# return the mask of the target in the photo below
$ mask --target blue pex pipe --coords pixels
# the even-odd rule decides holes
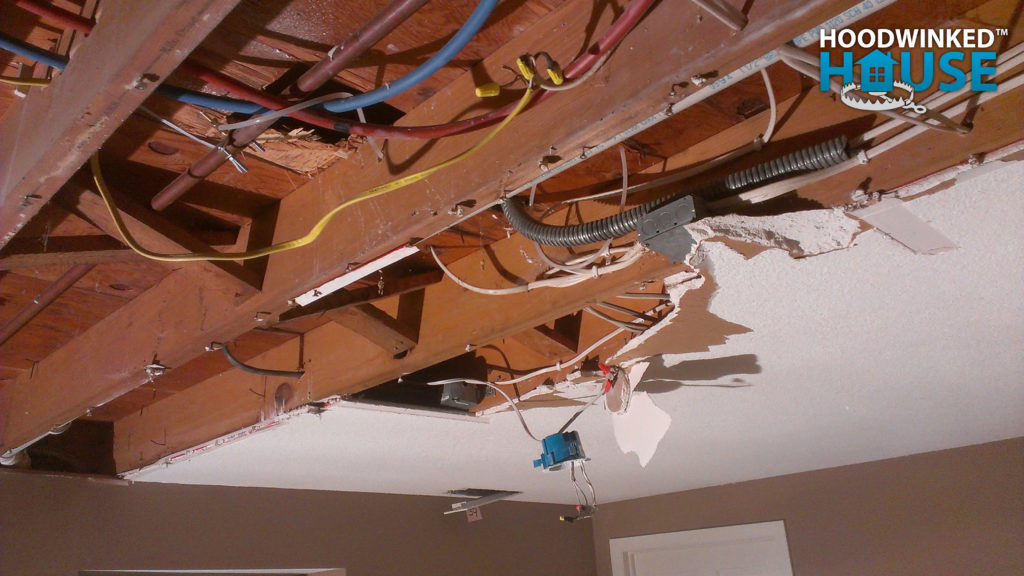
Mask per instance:
[[[51,67],[63,70],[67,64],[67,58],[57,55],[16,39],[0,32],[0,48],[31,59]]]
[[[381,102],[406,91],[420,83],[443,67],[463,49],[482,27],[498,3],[498,0],[482,0],[462,27],[445,45],[439,52],[418,68],[394,82],[366,93],[349,98],[325,103],[322,108],[334,113],[340,113],[368,107]]]
[[[322,108],[334,113],[341,113],[369,107],[408,90],[420,83],[442,68],[458,54],[481,29],[497,5],[499,0],[482,0],[464,24],[440,51],[415,70],[388,85],[354,97],[325,103]],[[255,114],[267,111],[261,106],[247,101],[212,95],[162,84],[156,88],[155,93],[181,102],[236,113]],[[49,66],[62,70],[67,66],[68,59],[0,33],[0,48],[7,50]]]
[[[221,97],[167,85],[160,85],[154,90],[158,94],[182,102],[235,113],[255,114],[266,110],[259,105],[246,101],[225,97]],[[68,63],[68,58],[41,49],[0,32],[0,48],[60,70],[65,69]]]

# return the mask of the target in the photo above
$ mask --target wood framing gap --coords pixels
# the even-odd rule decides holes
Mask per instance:
[[[156,252],[203,252],[213,250],[210,246],[201,241],[191,233],[161,214],[153,211],[115,190],[111,190],[126,225],[139,243]],[[117,229],[102,198],[90,189],[80,186],[80,176],[68,185],[67,193],[58,199],[65,208],[86,220],[116,239],[122,239]],[[237,262],[215,262],[203,261],[195,264],[212,272],[237,289],[240,297],[250,296],[259,290],[263,278],[254,270],[243,266]]]

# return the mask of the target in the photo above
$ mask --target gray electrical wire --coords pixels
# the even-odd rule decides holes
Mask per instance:
[[[611,303],[602,301],[596,303],[597,306],[601,306],[613,310],[632,316],[639,319],[648,321],[653,323],[658,321],[658,319],[641,312],[638,312],[629,308]]]
[[[597,503],[596,492],[593,484],[590,479],[585,467],[585,463],[581,461],[580,466],[584,476],[586,482],[590,489],[592,502],[591,506],[595,509],[597,508]]]
[[[605,395],[602,393],[596,395],[586,404],[571,416],[564,425],[556,432],[560,434],[567,430],[571,425],[580,415]]]
[[[437,386],[453,383],[462,383],[486,386],[493,389],[506,399],[516,413],[523,428],[530,437],[536,441],[542,441],[533,434],[516,402],[502,389],[495,383],[481,380],[462,378],[451,378],[437,381],[421,383],[426,385]],[[552,366],[540,369],[520,377],[501,382],[506,385],[517,383],[542,374],[560,369],[564,366],[572,365],[580,361],[607,341],[627,330],[626,328],[620,327],[597,341],[578,355],[566,363],[558,363]],[[597,395],[585,406],[570,418],[560,431],[564,431],[582,412],[595,403],[597,399],[603,397],[603,393]],[[664,302],[652,308],[651,313],[657,313],[670,304]],[[642,330],[647,329],[638,324],[622,323],[634,327],[638,327]]]
[[[249,365],[242,362],[232,355],[227,346],[222,344],[221,349],[226,358],[232,365],[241,370],[247,372],[264,376],[290,378],[300,379],[305,373],[301,370],[295,371],[272,370],[260,368]]]

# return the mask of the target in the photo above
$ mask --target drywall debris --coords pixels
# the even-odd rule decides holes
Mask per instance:
[[[848,247],[861,229],[860,223],[848,216],[839,208],[795,212],[765,217],[755,217],[732,214],[706,218],[685,226],[698,242],[720,237],[786,250],[794,257],[814,255]]]
[[[649,463],[656,451],[659,443],[665,435],[671,424],[671,418],[669,414],[657,407],[646,392],[635,392],[632,396],[628,410],[622,414],[612,414],[613,431],[618,445],[624,454],[632,452],[638,456],[640,465],[644,467]]]
[[[939,254],[954,250],[958,247],[950,239],[907,209],[903,201],[895,198],[889,198],[880,202],[852,212],[852,215],[866,222],[916,253],[923,254]]]

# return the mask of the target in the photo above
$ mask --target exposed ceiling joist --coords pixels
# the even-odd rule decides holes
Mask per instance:
[[[6,244],[56,193],[63,185],[125,120],[237,4],[239,0],[173,0],[151,3],[132,0],[109,0],[104,3],[94,31],[82,43],[65,71],[48,88],[32,91],[28,97],[12,105],[0,122],[0,176],[0,247]]]
[[[263,292],[242,303],[215,285],[196,285],[193,276],[176,272],[40,364],[33,378],[21,377],[5,389],[14,407],[2,437],[4,445],[15,445],[149,380],[143,368],[155,358],[172,367],[194,358],[210,341],[228,341],[284,310],[288,299],[342,273],[350,262],[370,259],[410,238],[427,236],[454,222],[460,203],[490,203],[502,189],[513,188],[540,174],[539,159],[554,150],[569,158],[665,108],[675,86],[698,74],[734,69],[763,54],[765,46],[777,46],[847,8],[849,2],[823,1],[794,6],[787,2],[767,0],[753,4],[748,28],[733,36],[718,22],[696,18],[696,8],[690,3],[660,3],[619,50],[623,54],[657,55],[638,64],[636,57],[612,58],[603,72],[569,97],[555,97],[528,111],[488,148],[488,158],[444,171],[397,194],[352,208],[310,248],[270,258]],[[389,149],[389,162],[380,164],[364,149],[348,163],[334,167],[281,202],[275,238],[278,242],[304,234],[324,210],[368,187],[391,180],[396,171],[412,172],[450,157],[468,147],[479,135],[468,135],[425,145],[393,141]],[[588,1],[568,2],[490,57],[475,70],[406,116],[401,124],[429,124],[447,121],[455,114],[479,105],[470,94],[481,77],[502,78],[502,67],[527,50],[544,49],[565,62],[587,45],[594,26]],[[345,386],[371,386],[390,372],[384,371],[370,375],[353,374]],[[120,344],[125,348],[121,357],[90,360],[91,351]],[[615,276],[607,282],[619,282],[658,267],[641,263],[634,271]],[[535,317],[528,324],[498,327],[495,334],[510,334],[542,323]],[[664,50],[682,37],[690,39],[689,52]],[[578,299],[552,308],[563,315],[578,308]],[[411,358],[418,358],[428,343],[422,336]],[[162,316],[161,310],[174,310],[174,319]],[[444,354],[458,353],[447,341]],[[606,26],[610,15],[602,15],[600,26]],[[132,342],[123,342],[130,326]],[[406,369],[384,363],[388,370]],[[340,382],[320,379],[338,388]]]
[[[358,304],[328,314],[332,321],[347,328],[353,332],[377,345],[386,352],[396,356],[407,353],[416,346],[418,339],[417,329],[393,317],[370,304]]]
[[[306,393],[285,408],[289,408],[338,394],[354,393],[430,366],[501,339],[576,311],[582,306],[622,294],[647,281],[654,281],[683,268],[652,253],[625,270],[568,288],[539,290],[498,297],[469,292],[447,279],[426,289],[425,303],[458,302],[458,307],[428,306],[423,309],[417,346],[400,359],[358,333],[329,323],[307,332],[303,344],[306,374],[297,386]],[[115,423],[115,457],[122,472],[256,423],[270,414],[264,405],[254,401],[250,388],[262,380],[249,374],[231,370],[188,389]],[[287,351],[291,344],[281,346],[255,359],[254,364],[266,366],[294,360],[294,349]],[[482,282],[478,263],[469,259],[453,264],[453,272],[475,282]],[[513,236],[499,250],[502,255],[512,259],[527,244],[521,236]],[[156,438],[160,445],[149,442]]]
[[[167,430],[168,444],[145,450],[136,442],[132,451],[124,443],[118,454],[119,470],[149,463],[163,456],[210,440],[235,430],[217,423],[218,419],[230,412],[230,421],[236,424],[258,416],[242,385],[228,386],[223,384],[245,376],[226,373],[217,378],[194,387],[180,397],[152,406],[146,413],[129,417],[115,427],[117,441],[123,443]],[[897,169],[890,165],[893,154],[886,154],[873,161],[885,163],[886,169],[876,181],[884,188],[894,187],[932,172],[966,157],[973,151],[984,150],[1004,145],[1019,137],[1019,129],[1008,125],[1000,119],[1024,104],[1024,91],[1014,91],[990,103],[978,118],[973,140],[951,135],[940,135],[944,145],[933,148],[916,148],[907,156],[910,160]],[[350,379],[352,367],[344,363],[350,358],[364,358],[365,362],[376,365],[389,359],[366,355],[353,334],[340,339],[337,332],[311,331],[307,337],[313,367],[321,354],[333,353],[336,359],[330,366],[311,369],[313,399],[349,392],[398,376],[403,370],[380,374],[357,383]],[[864,115],[838,105],[826,94],[814,92],[805,97],[795,97],[779,104],[782,113],[799,106],[799,113],[778,131],[779,140],[800,140],[802,135],[816,133],[837,118],[851,120]],[[488,319],[488,324],[507,325],[510,321],[504,310],[522,307],[547,309],[548,305],[544,292],[533,292],[529,307],[505,297],[483,296],[458,290],[447,281],[427,291],[428,302],[458,302],[460,308],[478,300],[494,308],[475,309],[471,317]],[[764,118],[758,116],[744,122],[701,145],[671,158],[650,173],[683,170],[723,149],[735,148],[749,141],[763,129]],[[816,185],[816,196],[830,195],[843,202],[859,181],[874,173],[875,163],[831,178]],[[522,260],[521,254],[534,248],[519,235],[493,244],[491,250],[503,265]],[[454,272],[470,281],[487,285],[476,258],[467,258],[450,265]],[[584,219],[591,220],[615,212],[614,205],[583,205]],[[586,291],[588,284],[579,287],[578,300],[567,309],[574,310],[602,298],[600,293]],[[420,338],[422,342],[461,337],[457,331],[433,332],[428,321]],[[474,344],[483,345],[502,338],[487,328],[473,332]],[[529,276],[531,272],[527,266],[512,270],[515,275]],[[419,361],[404,365],[405,372],[417,370]],[[463,351],[453,346],[445,353],[454,356]],[[510,335],[517,340],[534,327]],[[527,320],[550,321],[553,317],[536,318],[531,315]],[[186,414],[185,406],[204,406]],[[523,383],[521,390],[529,390],[529,384]],[[341,349],[351,354],[337,355]],[[918,138],[937,138],[933,134]],[[578,288],[559,290],[566,293]]]
[[[91,236],[67,236],[49,237],[42,241],[25,242],[20,239],[8,244],[3,255],[0,255],[0,270],[12,270],[53,266],[68,266],[76,264],[94,264],[116,262],[141,261],[140,257],[112,237],[100,235]]]
[[[513,335],[513,338],[534,351],[549,359],[554,360],[576,352],[579,343],[556,330],[544,325],[539,325]]]

